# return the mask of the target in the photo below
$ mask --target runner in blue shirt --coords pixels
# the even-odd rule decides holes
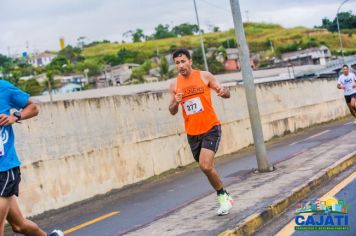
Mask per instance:
[[[19,121],[28,119],[38,115],[39,109],[37,105],[30,100],[29,95],[8,82],[0,79],[0,236],[3,236],[5,221],[6,219],[12,227],[14,232],[26,235],[43,236],[48,236],[38,225],[31,221],[24,218],[17,203],[17,198],[19,191],[19,184],[21,179],[20,166],[20,161],[15,150],[14,141],[15,139],[12,125]],[[48,235],[52,236],[59,236],[64,235],[60,230],[55,230]],[[13,110],[17,111],[10,113]]]

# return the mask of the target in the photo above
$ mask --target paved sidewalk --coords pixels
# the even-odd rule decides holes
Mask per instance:
[[[223,235],[236,235],[251,234],[257,228],[266,221],[283,210],[295,201],[306,196],[312,189],[324,183],[347,167],[355,164],[356,156],[356,131],[353,131],[348,134],[301,153],[290,159],[282,162],[276,165],[277,170],[273,172],[260,174],[251,174],[245,179],[232,184],[226,187],[236,202],[229,215],[225,216],[216,216],[217,204],[216,194],[212,194],[192,203],[185,207],[180,209],[173,213],[127,235],[155,235],[159,236],[178,235],[216,235],[224,231]]]

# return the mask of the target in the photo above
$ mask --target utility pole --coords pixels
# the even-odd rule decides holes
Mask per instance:
[[[239,61],[240,61],[246,97],[249,114],[254,141],[256,151],[256,155],[258,167],[259,172],[267,172],[272,170],[268,162],[265,144],[264,145],[264,140],[260,116],[258,106],[255,86],[251,67],[250,62],[250,58],[244,30],[239,2],[238,0],[230,0],[236,36],[238,40],[239,56]]]
[[[199,18],[197,9],[196,0],[193,0],[194,4],[195,11],[197,23],[200,37],[200,43],[203,56],[205,68],[206,71],[209,71],[206,57],[204,45],[202,33],[200,27]]]
[[[338,30],[339,38],[341,49],[343,63],[345,64],[344,56],[343,47],[341,35],[340,30],[338,15],[341,8],[343,4],[344,4],[348,1],[350,0],[344,0],[340,5],[337,10],[336,18],[337,20],[337,26]]]

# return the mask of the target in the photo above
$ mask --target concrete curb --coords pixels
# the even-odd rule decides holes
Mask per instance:
[[[314,189],[329,181],[334,177],[349,167],[353,165],[356,161],[356,150],[350,154],[344,157],[334,164],[326,168],[322,171],[308,180],[307,179],[307,183],[301,185],[292,190],[291,194],[287,197],[276,201],[271,205],[265,208],[263,211],[252,214],[236,225],[234,229],[230,229],[223,232],[218,235],[221,236],[230,236],[251,235],[264,225],[267,222],[284,211],[291,205],[301,200],[311,193]]]

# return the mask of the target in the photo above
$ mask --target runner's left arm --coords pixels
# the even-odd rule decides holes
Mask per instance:
[[[216,91],[217,95],[223,98],[230,98],[230,93],[229,89],[225,87],[218,82],[217,80],[210,72],[204,71],[203,74],[204,78],[208,81],[208,86],[215,91]]]
[[[39,111],[38,105],[33,102],[34,101],[29,100],[27,104],[21,111],[21,120],[26,120],[38,115]],[[10,115],[0,114],[0,126],[5,126],[13,124],[17,121],[18,121],[18,118],[12,115]]]
[[[27,104],[23,109],[21,112],[21,120],[24,120],[29,119],[38,115],[39,113],[39,106],[30,99],[29,100]]]

